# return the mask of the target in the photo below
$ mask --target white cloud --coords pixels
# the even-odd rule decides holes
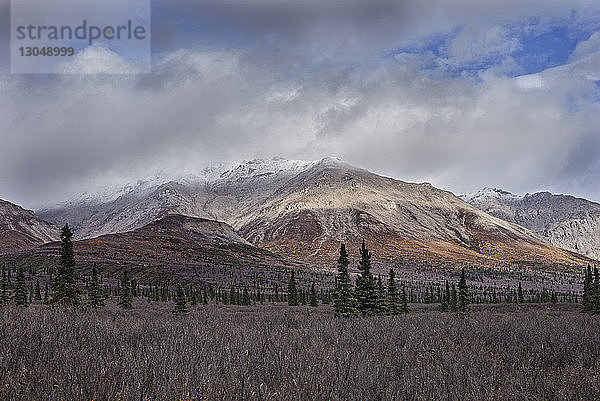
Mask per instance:
[[[451,41],[448,51],[448,55],[453,63],[460,64],[485,61],[490,58],[499,57],[504,57],[513,52],[521,49],[521,44],[515,33],[506,27],[494,25],[492,26],[470,26],[462,31]]]
[[[582,60],[588,58],[592,54],[596,54],[600,52],[600,32],[594,32],[588,39],[577,44],[577,45],[570,57],[570,62],[574,62]]]
[[[545,84],[541,74],[529,74],[520,76],[519,76],[514,79],[518,87],[522,89],[540,89],[545,87]]]
[[[118,54],[103,46],[94,45],[86,48],[75,55],[73,59],[63,64],[59,69],[62,73],[73,74],[132,74],[137,73],[141,70],[134,65],[123,60]]]

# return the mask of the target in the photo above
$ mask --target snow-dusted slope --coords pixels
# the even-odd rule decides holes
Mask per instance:
[[[236,218],[245,210],[255,206],[281,187],[290,179],[311,166],[315,162],[295,161],[277,158],[269,160],[254,160],[228,167],[223,164],[204,169],[198,175],[188,175],[175,180],[168,180],[159,176],[130,185],[122,189],[113,189],[97,196],[86,195],[57,207],[38,211],[39,216],[60,225],[69,222],[77,238],[84,239],[106,234],[131,231],[150,223],[168,214],[178,214],[222,221],[232,224],[236,222]]]
[[[474,206],[492,215],[507,221],[518,224],[533,231],[550,244],[577,252],[595,259],[600,259],[600,204],[583,199],[567,195],[554,195],[548,192],[542,192],[520,196],[502,190],[486,188],[475,193],[460,195],[460,197]]]
[[[58,240],[59,238],[59,229],[55,226],[35,216],[33,211],[26,210],[16,205],[0,199],[0,253],[16,251],[32,248],[38,245]]]
[[[69,222],[78,238],[88,238],[111,233],[132,231],[169,214],[177,214],[226,222],[252,243],[293,259],[318,263],[334,260],[340,240],[355,248],[362,239],[369,241],[377,254],[390,260],[445,260],[492,264],[499,264],[509,260],[536,260],[566,263],[574,262],[573,255],[538,242],[534,234],[519,226],[486,214],[448,192],[437,189],[428,184],[412,184],[380,176],[349,165],[336,158],[326,158],[315,162],[295,161],[280,159],[248,161],[219,171],[134,189],[109,202],[88,202],[45,211],[40,215],[58,224]]]

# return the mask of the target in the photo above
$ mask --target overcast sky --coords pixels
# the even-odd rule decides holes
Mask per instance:
[[[62,201],[80,192],[92,192],[105,185],[122,185],[161,171],[172,176],[197,171],[214,162],[277,157],[309,160],[335,155],[356,166],[407,181],[426,181],[459,194],[489,186],[520,193],[548,190],[600,200],[600,2],[552,0],[352,0],[348,1],[214,0],[154,0],[152,11],[152,74],[10,75],[8,57],[0,57],[0,197],[33,209]],[[128,67],[128,56],[105,48],[93,48],[73,60],[72,70],[90,72],[107,64]],[[0,52],[8,55],[9,35],[8,0],[0,0]]]

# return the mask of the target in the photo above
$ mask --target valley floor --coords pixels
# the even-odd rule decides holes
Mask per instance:
[[[160,303],[145,304],[140,302],[132,311],[122,311],[111,305],[99,311],[70,313],[35,306],[25,309],[0,308],[0,399],[5,400],[519,400],[600,400],[600,318],[579,313],[577,304],[566,304],[474,306],[472,314],[464,319],[440,313],[430,305],[415,305],[407,316],[346,319],[334,318],[327,306],[311,309],[272,305],[245,307],[207,305],[195,307],[188,316],[172,315],[168,305]]]

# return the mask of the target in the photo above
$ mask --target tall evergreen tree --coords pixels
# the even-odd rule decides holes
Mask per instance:
[[[298,306],[299,304],[299,299],[297,290],[296,285],[294,269],[293,271],[292,269],[288,284],[287,294],[288,296],[288,305],[291,306]]]
[[[173,311],[173,313],[180,314],[185,314],[189,313],[189,309],[187,307],[187,302],[184,289],[183,288],[181,284],[178,284],[176,288],[175,301],[175,307]]]
[[[585,275],[584,282],[582,298],[582,312],[591,312],[593,308],[593,302],[594,304],[593,295],[593,279],[592,270],[589,264],[584,270]]]
[[[521,303],[525,303],[525,301],[521,284],[521,282],[520,281],[518,285],[517,296],[517,302],[521,304]]]
[[[190,302],[191,306],[195,306],[198,304],[198,300],[199,294],[195,288],[191,288],[190,291]]]
[[[461,277],[459,281],[458,288],[457,309],[457,313],[464,314],[469,312],[469,304],[470,302],[468,288],[466,281],[464,267],[461,273]]]
[[[244,287],[242,294],[242,297],[241,304],[244,305],[248,306],[251,305],[251,300],[247,287]]]
[[[374,315],[377,311],[377,305],[376,283],[371,271],[371,254],[366,247],[364,239],[360,250],[361,260],[359,264],[359,275],[356,280],[356,294],[358,310],[364,315]]]
[[[14,301],[17,306],[25,307],[29,306],[27,285],[26,285],[24,269],[22,265],[18,267],[15,281],[14,292]]]
[[[391,267],[388,275],[387,294],[387,313],[390,315],[397,315],[401,312],[400,307],[400,296],[398,292],[398,285],[395,279],[395,272]]]
[[[442,293],[441,306],[441,311],[444,312],[448,312],[450,308],[451,298],[450,287],[448,282],[446,279],[445,284],[445,289],[443,295]]]
[[[401,312],[407,314],[405,313],[409,313],[408,300],[406,290],[404,285],[402,286],[401,301]]]
[[[591,312],[594,314],[600,314],[600,276],[598,268],[594,266],[593,282],[592,287],[591,306]]]
[[[457,312],[458,308],[458,298],[456,288],[453,282],[452,285],[450,301],[450,311],[455,312]]]
[[[356,302],[352,286],[352,282],[348,270],[349,263],[348,256],[345,246],[345,244],[341,244],[340,249],[340,255],[338,261],[338,274],[336,280],[336,286],[334,296],[334,315],[342,317],[349,317],[357,315]]]
[[[10,301],[10,297],[9,284],[7,274],[6,267],[7,266],[3,265],[2,270],[2,281],[0,287],[0,305],[4,305],[8,303]]]
[[[387,314],[387,299],[386,292],[380,275],[376,281],[376,315],[383,315]]]
[[[103,295],[102,290],[99,285],[96,264],[94,264],[92,268],[91,277],[88,287],[88,301],[94,309],[100,308],[104,306],[104,299]]]
[[[53,289],[53,303],[64,306],[70,306],[74,307],[80,304],[80,290],[78,281],[79,277],[79,273],[75,264],[72,240],[72,232],[66,223],[61,232],[60,261],[54,278]]]
[[[274,288],[274,294],[273,303],[278,302],[280,301],[279,288],[278,282],[273,284]]]
[[[36,280],[35,293],[35,300],[37,301],[41,301],[42,299],[40,286],[39,279]]]
[[[118,304],[120,308],[125,309],[133,309],[133,294],[130,281],[127,277],[123,277],[121,281]]]
[[[45,289],[44,293],[43,304],[48,305],[50,302],[49,289],[48,282],[46,282],[45,285]]]
[[[230,289],[229,298],[229,303],[233,305],[237,305],[239,303],[238,300],[238,295],[234,285],[232,284]]]
[[[311,307],[317,307],[318,305],[318,299],[315,286],[315,285],[314,281],[311,286],[309,299],[309,303]]]

